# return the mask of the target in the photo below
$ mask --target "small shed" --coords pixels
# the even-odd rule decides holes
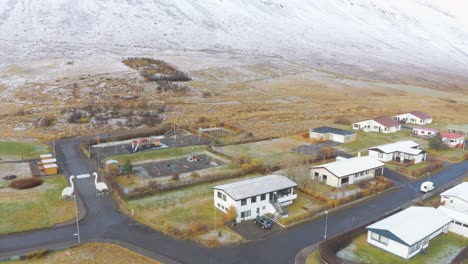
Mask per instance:
[[[43,165],[43,169],[45,176],[54,175],[58,174],[58,165],[54,163],[49,163],[51,164],[47,164]]]
[[[41,160],[48,159],[49,159],[53,158],[52,154],[43,154],[39,156]]]
[[[41,162],[42,165],[48,164],[52,164],[57,162],[58,161],[54,158],[50,158],[48,159],[42,159]]]

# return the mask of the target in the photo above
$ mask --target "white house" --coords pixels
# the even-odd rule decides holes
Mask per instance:
[[[352,141],[356,140],[357,133],[349,131],[331,127],[320,127],[318,128],[310,129],[309,131],[310,139],[314,139],[320,141],[327,141],[329,140],[341,143],[353,142]]]
[[[423,125],[432,123],[432,117],[429,115],[420,111],[412,111],[414,112],[405,113],[397,115],[393,117],[396,121],[403,123],[418,124]]]
[[[428,247],[430,240],[442,233],[447,233],[451,219],[436,209],[431,207],[419,207],[413,206],[366,227],[368,232],[367,237],[367,242],[372,245],[391,253],[401,257],[408,260],[422,250]]]
[[[353,123],[353,129],[356,130],[361,130],[367,132],[372,132],[393,133],[399,131],[400,131],[401,127],[400,123],[399,123],[393,119],[388,117],[380,117],[376,118]]]
[[[437,135],[439,132],[438,130],[434,128],[420,127],[414,127],[412,130],[412,135],[417,137],[430,138],[431,138]]]
[[[452,219],[452,221],[449,226],[449,231],[459,234],[465,237],[468,237],[468,182],[464,182],[440,194],[441,198],[441,206],[438,207],[438,210],[445,214]]]
[[[213,187],[214,191],[214,206],[226,213],[230,206],[234,206],[238,214],[237,221],[252,219],[259,215],[263,215],[267,213],[273,214],[277,216],[281,215],[287,217],[282,207],[292,204],[293,200],[297,198],[297,194],[294,193],[294,188],[298,185],[285,176],[275,175],[269,175],[226,184]]]
[[[361,157],[360,156],[347,159],[341,157],[334,162],[320,165],[312,167],[310,172],[311,178],[334,187],[339,187],[351,184],[363,180],[372,178],[378,175],[383,175],[384,164],[381,162],[371,157]]]
[[[427,153],[419,148],[419,144],[412,141],[399,141],[399,142],[373,147],[368,150],[369,156],[384,162],[395,161],[403,163],[414,162],[415,164],[426,160]]]
[[[464,146],[464,137],[466,137],[462,134],[454,133],[442,133],[441,136],[442,142],[449,147],[454,148],[463,148]]]

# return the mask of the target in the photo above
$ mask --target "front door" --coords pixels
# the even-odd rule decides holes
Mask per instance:
[[[260,208],[257,208],[256,211],[258,217],[260,214]]]

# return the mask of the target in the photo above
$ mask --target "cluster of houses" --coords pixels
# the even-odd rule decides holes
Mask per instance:
[[[468,237],[468,182],[464,182],[440,194],[441,200],[441,204],[437,209],[432,207],[421,207],[413,206],[391,216],[366,227],[367,231],[367,242],[374,246],[406,259],[409,259],[417,254],[427,248],[431,240],[441,234],[451,232]]]

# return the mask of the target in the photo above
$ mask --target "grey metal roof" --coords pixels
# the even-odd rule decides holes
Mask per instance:
[[[384,166],[385,164],[381,162],[374,158],[367,156],[362,156],[360,157],[355,157],[347,159],[344,159],[329,163],[315,166],[311,169],[320,168],[325,168],[336,176],[340,178],[346,176],[360,172],[376,168]]]
[[[451,219],[439,211],[432,207],[421,207],[413,206],[366,227],[366,229],[379,234],[406,245],[411,246],[428,236],[447,224],[451,222]]]
[[[297,186],[297,184],[284,176],[276,175],[267,175],[269,176],[264,176],[245,180],[222,185],[214,186],[213,189],[222,190],[232,198],[235,200],[238,200],[251,197],[284,189]]]
[[[334,134],[343,135],[345,135],[343,136],[356,134],[357,133],[341,129],[331,127],[327,127],[325,126],[323,127],[315,128],[310,131],[322,134],[329,134],[327,133]]]

